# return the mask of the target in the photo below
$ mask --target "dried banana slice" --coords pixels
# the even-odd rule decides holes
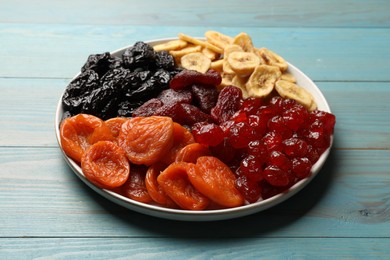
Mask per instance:
[[[246,88],[246,83],[248,79],[248,77],[241,77],[237,75],[235,76],[234,76],[231,83],[232,85],[237,87],[241,89],[243,98],[245,99],[249,97],[249,95]]]
[[[281,75],[280,69],[276,66],[262,65],[258,65],[255,69],[249,78],[246,84],[246,88],[250,96],[259,97],[264,97],[271,93],[274,88],[275,84],[277,80]]]
[[[199,52],[194,52],[196,53],[191,53],[183,56],[181,59],[181,66],[186,69],[191,70],[195,70],[202,73],[206,73],[209,69],[211,64],[211,60],[206,56],[203,54]]]
[[[281,75],[280,80],[284,80],[294,83],[296,83],[296,79],[291,73],[285,72]]]
[[[180,62],[181,57],[187,54],[191,53],[200,52],[202,48],[201,46],[197,45],[190,45],[188,46],[183,48],[179,50],[168,51],[174,57],[177,62]]]
[[[221,60],[212,61],[210,67],[210,69],[212,69],[221,73],[223,70],[223,65],[224,61],[223,59],[219,59]]]
[[[181,40],[173,40],[165,43],[159,44],[154,46],[153,49],[156,51],[161,51],[165,50],[166,51],[170,51],[184,48],[185,47],[188,45],[188,42]]]
[[[266,48],[261,48],[256,51],[257,55],[258,55],[264,60],[267,65],[275,66],[279,67],[282,72],[286,71],[288,67],[288,65],[286,61],[280,56],[274,52]]]
[[[215,60],[218,58],[219,58],[220,54],[213,51],[207,48],[202,48],[201,52],[206,56],[210,58],[210,60],[214,61]]]
[[[294,83],[284,80],[278,80],[275,84],[275,88],[279,95],[283,97],[284,98],[288,98],[292,99],[296,101],[308,109],[312,108],[312,103],[314,102],[315,103],[314,99],[310,93],[305,89],[301,87]]]
[[[247,52],[233,52],[229,54],[228,58],[228,62],[232,70],[237,74],[241,76],[249,76],[260,63],[260,58],[259,60],[258,56],[253,53]]]
[[[228,74],[233,74],[235,73],[232,69],[229,63],[228,62],[228,57],[231,53],[236,52],[243,52],[243,50],[240,46],[231,44],[232,45],[227,45],[224,50],[223,57],[224,62],[223,63],[223,71]]]
[[[199,40],[195,38],[182,33],[179,33],[178,36],[180,40],[183,40],[191,43],[197,45],[204,47],[221,54],[223,53],[223,49],[220,48],[214,45],[209,43],[210,42],[204,42],[206,41]]]
[[[232,85],[232,81],[235,75],[236,74],[231,74],[224,72],[222,73],[221,74],[222,80],[219,86],[218,85],[218,89],[222,89],[224,87]]]
[[[207,31],[205,34],[207,41],[216,46],[222,49],[225,49],[226,46],[232,43],[233,40],[234,39],[229,36],[228,36],[216,31]]]
[[[251,37],[246,33],[242,32],[235,36],[232,43],[238,45],[246,52],[254,52],[255,48],[254,48]]]

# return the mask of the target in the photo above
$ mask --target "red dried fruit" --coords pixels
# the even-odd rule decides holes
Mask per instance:
[[[255,133],[252,128],[248,123],[244,122],[240,122],[235,124],[230,127],[229,138],[230,142],[233,147],[237,149],[242,148],[246,148],[250,142],[256,138]]]
[[[264,169],[263,174],[264,179],[269,183],[274,186],[279,187],[283,187],[289,185],[290,181],[290,177],[288,172],[283,170],[278,167],[274,165],[269,165]]]
[[[211,110],[216,104],[218,98],[218,94],[219,94],[217,90],[214,86],[202,85],[198,84],[194,84],[191,88],[191,91],[196,101],[197,105],[201,110],[202,111],[209,114]]]
[[[283,139],[282,135],[276,132],[267,132],[262,139],[262,140],[265,144],[267,147],[268,151],[274,151],[272,150],[282,151],[283,147],[282,143]]]
[[[218,98],[217,103],[215,107],[211,109],[211,115],[214,120],[220,124],[230,119],[234,114],[236,112],[239,110],[240,105],[242,98],[242,93],[241,89],[238,88],[233,86],[227,86],[220,91]]]
[[[258,161],[256,157],[252,155],[249,155],[243,159],[240,164],[240,166],[237,171],[238,171],[237,175],[241,176],[243,175],[247,176],[249,180],[255,181],[259,181],[263,179],[262,173],[262,169],[263,165],[259,159]]]
[[[304,140],[297,138],[290,138],[283,141],[283,150],[286,155],[290,157],[304,157],[306,154],[308,149],[307,144]]]
[[[190,104],[192,101],[192,94],[190,90],[186,89],[176,90],[178,91],[171,89],[166,89],[161,92],[157,97],[164,105],[170,104],[185,103]]]
[[[263,103],[262,99],[253,97],[250,97],[244,100],[243,101],[240,110],[241,110],[248,114],[248,115],[252,115],[256,113],[262,104]]]
[[[201,144],[209,146],[215,146],[219,144],[223,141],[224,138],[224,134],[220,126],[213,123],[201,122],[197,123],[192,126],[192,133],[194,137],[195,141]]]
[[[163,102],[160,100],[156,98],[152,98],[139,107],[133,111],[132,116],[134,117],[141,116],[145,117],[155,115],[157,109],[163,106]]]
[[[202,73],[192,70],[183,70],[176,75],[172,78],[169,84],[170,88],[171,88],[175,90],[183,89],[190,86],[194,84],[203,84],[212,86],[216,86],[220,84],[222,80],[220,73],[216,71],[212,70],[207,71],[206,73]]]
[[[282,113],[282,117],[285,125],[289,128],[294,131],[298,131],[298,130],[308,119],[309,115],[307,110],[302,105],[298,104],[296,104]]]
[[[257,202],[261,195],[261,191],[260,187],[257,182],[249,180],[245,175],[241,176],[236,179],[236,187],[241,193],[248,202],[251,203]]]
[[[231,145],[228,138],[225,137],[222,142],[221,142],[216,146],[210,148],[212,152],[212,154],[225,163],[228,164],[233,161],[235,157],[236,151]]]
[[[173,105],[165,105],[159,108],[155,113],[155,115],[162,116],[166,116],[171,117],[173,121],[178,123],[182,125],[186,125],[191,126],[198,122],[213,122],[211,116],[201,111],[197,107],[190,104],[182,103],[178,103]]]
[[[272,151],[269,155],[267,162],[268,165],[272,165],[276,166],[285,171],[287,171],[291,170],[292,165],[290,160],[288,159],[286,155],[279,151]]]
[[[292,172],[300,179],[306,178],[306,177],[310,176],[312,165],[312,164],[308,158],[304,157],[302,158],[293,158],[292,161]]]

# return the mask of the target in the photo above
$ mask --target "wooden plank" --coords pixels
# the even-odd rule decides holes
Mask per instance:
[[[118,258],[133,259],[212,259],[296,259],[335,259],[350,259],[353,255],[353,259],[388,259],[390,255],[389,245],[390,239],[359,238],[264,238],[250,237],[249,238],[194,239],[184,238],[168,238],[164,239],[154,238],[140,238],[136,239],[128,238],[89,238],[85,239],[75,238],[68,239],[60,238],[30,238],[0,239],[1,246],[0,257],[4,259],[31,259],[35,258],[76,259],[114,259]]]
[[[57,102],[70,80],[62,79],[30,79],[0,78],[0,111],[0,146],[58,146],[54,133],[54,119]],[[369,148],[390,149],[390,132],[385,130],[390,128],[390,118],[388,114],[390,107],[388,100],[390,93],[390,83],[350,82],[316,82],[328,100],[331,108],[337,118],[334,147],[338,149],[353,148],[365,149]],[[364,100],[364,110],[361,104]]]
[[[195,223],[179,222],[154,218],[125,209],[101,197],[81,182],[65,163],[60,152],[54,148],[0,148],[0,205],[1,211],[0,224],[1,236],[17,238],[24,237],[130,237],[134,238],[147,237],[213,237],[217,238],[234,237],[326,237],[341,238],[345,237],[390,238],[390,222],[389,164],[390,150],[377,151],[373,150],[338,150],[331,153],[328,161],[317,177],[304,189],[282,204],[263,212],[238,219],[217,222]]]
[[[97,26],[26,24],[0,24],[0,37],[2,41],[0,51],[0,77],[71,78],[77,73],[89,54],[115,50],[122,47],[130,45],[139,40],[148,40],[169,37],[175,37],[180,31],[195,36],[201,36],[212,27],[189,27],[131,26],[118,25],[108,26],[101,25]],[[390,56],[390,50],[387,43],[390,42],[390,29],[367,29],[327,28],[277,28],[249,27],[215,27],[211,28],[233,36],[242,31],[248,32],[252,36],[255,46],[261,47],[265,46],[277,52],[299,68],[314,80],[337,81],[390,81],[389,71],[390,67],[388,60]]]
[[[230,27],[234,26],[253,27],[374,27],[389,27],[390,23],[389,15],[390,9],[389,2],[385,0],[359,1],[334,0],[324,1],[312,1],[308,2],[303,0],[291,1],[252,1],[226,0],[219,4],[213,4],[206,0],[199,0],[195,2],[190,0],[172,1],[161,0],[127,1],[118,1],[110,2],[99,0],[93,2],[93,10],[90,1],[81,2],[74,0],[61,2],[44,0],[30,1],[14,0],[1,3],[0,16],[0,22],[10,23],[44,23],[51,24],[55,23],[70,24],[92,24],[99,25],[103,24],[148,25],[176,26],[180,24],[191,26],[219,26]]]

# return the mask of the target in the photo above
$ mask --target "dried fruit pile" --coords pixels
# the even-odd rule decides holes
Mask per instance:
[[[335,115],[317,110],[315,101],[311,94],[296,84],[293,76],[287,73],[287,63],[279,56],[266,48],[256,49],[247,33],[242,33],[233,38],[214,31],[208,31],[205,35],[208,40],[204,41],[179,33],[179,39],[152,47],[142,42],[128,48],[120,58],[111,57],[109,53],[91,55],[77,77],[70,83],[63,96],[64,117],[60,126],[61,145],[65,153],[80,165],[86,177],[97,186],[112,190],[132,199],[145,203],[153,203],[167,207],[197,210],[234,207],[268,198],[284,191],[300,180],[309,176],[313,165],[329,146],[335,123]]]

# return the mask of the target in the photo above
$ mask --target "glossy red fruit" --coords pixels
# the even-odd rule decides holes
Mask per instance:
[[[306,177],[310,176],[311,172],[312,164],[308,158],[304,157],[305,158],[293,158],[292,161],[292,170],[295,175],[300,179],[306,178]]]
[[[290,181],[290,177],[288,172],[283,170],[278,167],[274,165],[269,165],[264,169],[263,174],[264,179],[273,186],[279,187],[283,187],[289,185]]]
[[[290,138],[283,141],[283,149],[284,153],[290,157],[303,157],[307,154],[308,148],[307,142],[303,140],[298,138]]]
[[[245,175],[241,176],[236,179],[236,187],[241,193],[248,202],[251,203],[257,202],[261,195],[261,190],[259,185],[257,182],[249,180]]]
[[[241,89],[238,88],[233,86],[227,86],[220,91],[217,102],[215,107],[211,109],[211,115],[214,120],[220,124],[228,120],[239,110],[241,101],[242,99],[242,93]]]
[[[212,123],[202,122],[198,122],[200,123],[196,123],[192,126],[192,130],[191,133],[193,134],[195,141],[201,144],[209,146],[216,146],[222,142],[224,138],[224,134],[220,126],[216,124]]]

